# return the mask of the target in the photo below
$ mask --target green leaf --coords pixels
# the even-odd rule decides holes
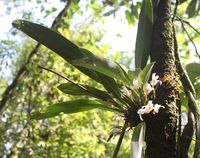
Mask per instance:
[[[134,70],[129,70],[128,73],[129,78],[132,80],[136,78],[138,78],[138,76],[141,71],[141,69],[135,69],[137,70],[132,71]]]
[[[61,91],[66,94],[75,95],[89,95],[89,93],[81,88],[77,85],[75,85],[71,83],[66,83],[59,85],[57,88]]]
[[[196,63],[191,63],[187,65],[186,66],[186,70],[188,74],[190,79],[191,79],[192,82],[194,82],[197,77],[200,77],[200,64]]]
[[[115,82],[115,80],[109,77],[102,74],[98,73],[99,74],[99,78],[100,78],[103,85],[108,92],[112,95],[119,100],[121,100],[121,96],[118,84]]]
[[[67,39],[61,35],[57,33],[52,30],[40,25],[23,20],[14,20],[12,24],[14,27],[20,30],[31,37],[37,41],[50,49],[56,53],[70,63],[71,63],[72,60],[83,58],[84,56],[77,46]],[[96,73],[94,71],[86,69],[86,68],[75,66],[78,69],[93,79],[99,82],[100,82],[98,77]]]
[[[147,63],[148,57],[149,57],[151,42],[151,38],[153,22],[153,18],[152,1],[150,0],[143,0],[141,11],[140,13],[138,26],[136,42],[135,55],[135,68],[139,68],[143,69]]]
[[[121,96],[119,88],[119,86],[113,78],[113,77],[114,76],[110,77],[102,73],[98,72],[96,72],[98,76],[101,81],[102,84],[106,90],[116,98],[119,100],[121,100]],[[85,49],[81,48],[80,49],[84,55],[88,57],[89,58],[90,58],[94,57],[92,53],[89,51]]]
[[[189,4],[187,8],[186,13],[188,14],[188,18],[190,18],[194,17],[196,12],[197,12],[197,7],[198,9],[197,4],[198,6],[197,0],[192,0]]]
[[[153,62],[149,64],[139,73],[138,77],[138,81],[144,84],[146,84],[149,80],[153,66],[154,66],[155,62]]]
[[[119,63],[115,62],[118,66],[119,69],[121,69],[121,73],[122,73],[125,79],[126,84],[128,85],[132,85],[133,78],[132,80],[129,76],[129,71],[127,70],[126,72],[125,70]]]
[[[200,81],[198,82],[197,82],[194,86],[196,94],[196,99],[200,99]]]
[[[95,55],[88,50],[80,48],[82,49],[79,50],[81,50],[85,57],[77,60],[72,61],[72,64],[78,66],[90,69],[101,73],[112,78],[117,78],[115,79],[121,80],[127,83],[128,82],[129,82],[128,78],[127,78],[128,76],[125,71],[125,69],[124,71],[120,65],[110,61],[106,60],[106,59]]]
[[[47,118],[55,116],[62,112],[65,114],[69,114],[81,112],[90,110],[98,108],[107,109],[107,106],[95,100],[73,100],[75,101],[70,101],[66,102],[58,103],[47,107],[45,111],[44,109],[44,112],[33,112],[31,115],[31,119],[36,119],[38,120]]]
[[[44,45],[62,57],[67,61],[72,64],[71,61],[85,57],[84,55],[77,46],[67,39],[61,35],[43,26],[37,24],[22,20],[14,20],[12,24],[14,27],[22,31],[40,43]],[[119,89],[117,84],[114,79],[106,76],[100,73],[88,69],[83,67],[75,66],[78,69],[93,79],[101,83],[105,88],[108,92],[113,94],[117,97],[119,97]]]
[[[70,41],[61,35],[56,32],[55,32],[50,29],[38,24],[33,23],[28,21],[22,20],[16,20],[12,23],[14,27],[22,31],[40,43],[44,45],[55,52],[66,60],[69,61],[83,57],[83,54],[80,52],[78,47]]]
[[[188,0],[179,0],[179,4],[181,4],[187,1]]]
[[[87,85],[77,85],[70,83],[65,83],[58,86],[59,91],[60,90],[64,93],[72,95],[84,95],[96,97],[96,98],[101,99],[105,101],[106,101],[111,98],[107,92],[91,87]],[[82,87],[85,89],[80,88]]]
[[[135,24],[135,18],[134,20],[135,16],[134,18],[132,12],[128,11],[127,9],[125,12],[125,15],[129,25],[134,24]]]
[[[134,129],[133,136],[132,134],[131,149],[131,158],[142,158],[142,151],[144,143],[145,133],[145,123],[141,122],[143,123],[138,124]]]

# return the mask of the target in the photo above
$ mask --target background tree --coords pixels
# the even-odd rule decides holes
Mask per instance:
[[[84,77],[79,78],[80,74],[72,67],[61,59],[50,52],[47,55],[47,50],[42,47],[38,55],[30,55],[24,65],[22,65],[23,71],[14,82],[14,86],[10,86],[4,94],[4,98],[9,98],[8,104],[2,114],[2,118],[6,121],[2,124],[2,132],[6,134],[2,136],[2,149],[5,155],[34,156],[63,157],[66,155],[74,157],[80,156],[87,157],[103,157],[112,153],[112,145],[114,142],[110,145],[105,143],[107,135],[105,129],[109,129],[111,122],[107,122],[113,113],[97,111],[98,115],[93,111],[77,115],[77,120],[69,116],[61,115],[57,116],[58,119],[49,119],[41,122],[33,121],[30,122],[30,112],[33,108],[37,110],[37,105],[42,103],[42,108],[52,103],[60,102],[64,100],[75,100],[83,97],[77,97],[63,96],[53,87],[62,80],[49,73],[41,74],[41,71],[38,71],[37,65],[44,65],[49,68],[55,69],[58,72],[66,73],[70,79],[83,84],[89,84],[98,88],[102,88]],[[155,12],[154,18],[153,37],[151,49],[151,59],[156,61],[154,69],[163,79],[164,84],[158,90],[159,92],[168,91],[173,93],[169,103],[163,102],[158,98],[165,95],[168,102],[170,96],[166,93],[158,93],[157,99],[160,104],[165,106],[166,111],[160,114],[158,118],[144,117],[147,124],[146,138],[147,146],[146,155],[154,157],[159,156],[160,152],[165,153],[166,157],[170,157],[169,154],[175,155],[176,151],[175,152],[176,116],[177,111],[169,104],[178,102],[177,88],[176,83],[169,82],[178,76],[175,69],[173,75],[169,69],[174,69],[175,65],[180,70],[178,63],[174,62],[176,46],[172,24],[171,17],[169,9],[171,5],[170,1],[163,2],[162,0],[159,4],[153,3]],[[64,35],[81,47],[86,48],[95,52],[105,52],[109,49],[106,45],[102,46],[98,46],[96,41],[100,41],[102,34],[97,34],[97,31],[93,32],[91,25],[85,25],[85,31],[81,24],[81,32],[78,36],[76,30],[72,32],[70,20],[78,13],[81,13],[80,4],[82,2],[77,1],[70,4],[68,11],[68,20],[65,19],[59,26],[59,31]],[[135,19],[138,15],[137,11],[141,3],[132,3],[128,1],[116,2],[105,1],[104,3],[99,4],[95,1],[91,1],[88,8],[95,11],[92,20],[89,22],[102,19],[101,15],[111,16],[123,7],[127,7],[125,14],[128,22],[133,24]],[[199,72],[196,68],[199,64],[191,64],[186,67],[193,82],[196,88],[199,86],[198,81]],[[192,1],[188,6],[187,13],[191,18],[198,13],[198,1]],[[178,35],[178,41],[182,42],[179,47],[184,57],[188,54],[185,52],[184,43],[190,43],[190,41],[184,40],[181,31]],[[23,47],[19,48],[19,51],[24,50],[24,52],[30,51],[30,38],[25,43]],[[185,11],[184,7],[189,3],[183,1],[178,12],[181,16]],[[152,129],[159,131],[164,131],[163,135],[157,137],[157,135],[153,136],[151,134]],[[186,95],[189,97],[191,108],[194,103],[190,94],[186,92],[191,90],[184,86]],[[5,142],[13,144],[12,150],[5,150]],[[167,144],[165,149],[154,137],[159,138]],[[188,22],[176,17],[175,19],[180,21],[184,24],[190,26]],[[85,135],[83,131],[89,132],[87,140],[81,141]],[[184,98],[183,97],[183,111],[188,111]],[[157,64],[160,62],[164,62],[171,57],[170,64]],[[164,125],[157,129],[157,125],[151,123],[153,121]],[[196,37],[198,30],[195,30],[193,40],[199,41]],[[21,57],[16,63],[22,63],[24,57],[22,53]],[[125,149],[122,149],[121,157],[125,157]],[[111,9],[105,13],[105,8],[101,6],[106,6]],[[143,38],[149,39],[149,34],[145,34]],[[5,107],[5,101],[2,100],[1,107]],[[144,48],[150,48],[147,41]],[[157,52],[161,53],[161,57],[158,61],[158,56]],[[169,58],[162,58],[165,52]],[[68,127],[77,127],[73,129],[64,130]],[[168,130],[162,129],[167,124]],[[84,129],[87,124],[89,128],[89,130]],[[136,42],[136,57],[138,48]],[[98,120],[96,121],[91,124],[91,120]],[[168,143],[168,141],[173,144],[171,147]],[[180,75],[185,81],[181,71]],[[52,79],[48,82],[44,82],[50,78]],[[188,149],[186,146],[186,153],[182,153],[186,155]],[[165,12],[159,13],[164,8]],[[14,102],[17,107],[12,107]],[[148,144],[156,145],[155,148]],[[93,124],[94,130],[90,130]],[[196,154],[198,154],[198,148],[196,148]],[[196,114],[195,108],[192,113]],[[183,136],[179,139],[184,141]],[[163,29],[156,29],[158,26]],[[170,25],[165,25],[164,21]],[[196,97],[198,98],[198,88]],[[188,121],[188,126],[192,123]],[[167,136],[172,134],[172,138]],[[157,148],[162,146],[161,150]],[[156,134],[159,132],[152,131]],[[186,131],[186,138],[188,138],[187,133]],[[138,32],[141,30],[139,26]],[[4,42],[6,46],[9,44]],[[56,131],[56,135],[52,134]],[[189,109],[189,114],[192,115]],[[169,153],[168,148],[171,148]],[[167,30],[166,34],[163,32]],[[187,141],[192,139],[185,139]],[[156,128],[152,127],[153,124]],[[76,12],[73,12],[75,8]],[[139,60],[144,62],[145,60]],[[16,122],[18,126],[15,126]],[[162,65],[165,67],[160,67]]]

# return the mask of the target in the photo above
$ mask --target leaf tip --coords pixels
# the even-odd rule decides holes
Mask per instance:
[[[20,29],[20,27],[24,24],[24,20],[17,19],[12,22],[12,26],[18,29]]]

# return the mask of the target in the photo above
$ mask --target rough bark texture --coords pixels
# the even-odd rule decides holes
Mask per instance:
[[[160,0],[160,2],[156,8],[156,13],[153,15],[157,15],[156,16],[153,28],[152,41],[151,52],[150,56],[152,61],[156,61],[153,71],[161,77],[165,78],[162,85],[158,87],[156,94],[156,98],[153,102],[159,104],[166,107],[163,109],[161,108],[158,114],[147,119],[146,122],[146,141],[147,145],[146,152],[146,158],[176,158],[176,136],[178,111],[177,110],[177,99],[178,89],[176,68],[175,64],[174,49],[173,28],[171,16],[170,14],[171,12],[170,8],[171,2],[170,0]]]

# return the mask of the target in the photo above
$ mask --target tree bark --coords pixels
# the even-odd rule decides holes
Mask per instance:
[[[155,12],[154,14],[155,18],[152,35],[152,41],[150,57],[152,62],[155,61],[155,64],[152,72],[158,74],[163,80],[163,85],[159,86],[156,92],[156,99],[154,100],[154,104],[156,103],[161,105],[165,107],[160,109],[159,113],[151,117],[146,120],[146,140],[147,146],[145,154],[147,158],[176,158],[176,135],[177,127],[178,107],[177,102],[178,104],[178,76],[176,71],[174,51],[173,26],[171,15],[171,10],[170,8],[171,4],[171,0],[160,0],[159,4],[154,8]]]

